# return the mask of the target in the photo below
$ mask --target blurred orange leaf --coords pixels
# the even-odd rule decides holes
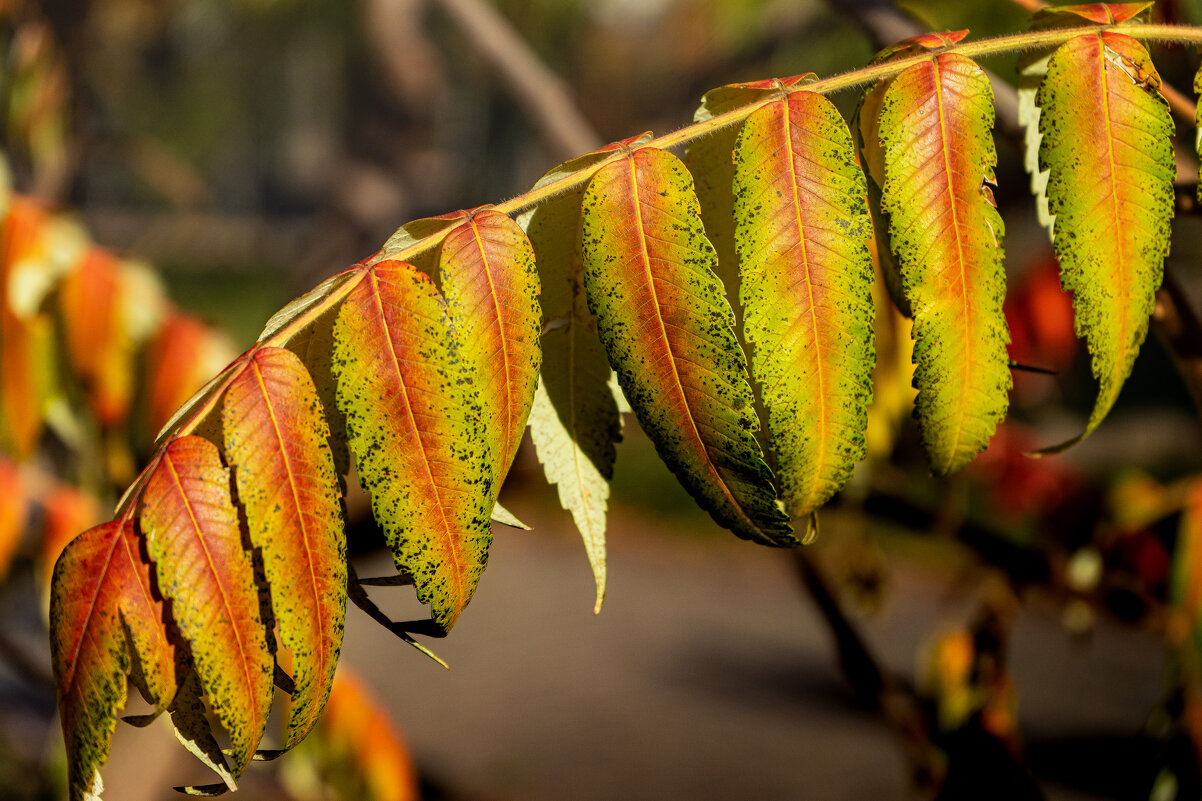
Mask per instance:
[[[38,317],[26,318],[15,313],[12,292],[12,275],[21,262],[31,256],[36,249],[47,215],[40,205],[29,199],[13,197],[0,229],[0,443],[21,461],[31,453],[42,429],[43,382],[39,378],[38,351],[47,332],[45,321]]]
[[[147,366],[147,425],[151,438],[156,435],[179,407],[193,395],[208,379],[236,357],[237,352],[226,336],[209,327],[193,316],[177,311],[169,311],[165,320],[148,344],[146,356]]]
[[[361,797],[365,801],[415,801],[419,796],[415,770],[405,744],[386,711],[370,693],[359,678],[345,667],[341,667],[336,675],[333,688],[322,719],[322,732],[330,747],[332,756],[350,763],[350,774],[362,778]]]
[[[0,457],[0,579],[5,575],[19,543],[25,526],[28,507],[22,482],[16,466],[6,459]]]
[[[42,577],[48,588],[55,562],[67,544],[82,532],[93,527],[106,517],[100,503],[94,496],[76,488],[65,485],[60,485],[53,488],[43,502],[44,513],[41,541],[41,558],[43,565]]]
[[[88,400],[101,424],[111,426],[122,423],[128,414],[133,382],[132,372],[133,346],[122,320],[123,289],[120,266],[115,258],[99,247],[91,247],[62,281],[59,294],[68,355],[83,384]]]

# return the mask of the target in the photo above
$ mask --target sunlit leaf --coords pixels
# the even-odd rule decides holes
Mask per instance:
[[[440,258],[440,278],[463,367],[473,377],[482,421],[487,421],[476,436],[487,437],[492,459],[494,490],[498,491],[521,441],[538,379],[541,357],[538,340],[542,316],[538,302],[539,285],[532,246],[521,227],[505,214],[487,208],[472,213],[443,240]]]
[[[879,124],[885,175],[881,204],[890,217],[891,245],[901,270],[903,290],[913,313],[915,387],[919,390],[914,411],[934,474],[945,475],[957,471],[984,449],[1007,409],[1011,382],[1006,348],[1009,338],[1002,309],[1005,292],[1001,242],[1004,228],[991,194],[996,156],[991,135],[993,119],[992,93],[988,78],[970,59],[945,52],[907,68],[891,82],[883,98]]]
[[[1068,40],[1051,56],[1046,77],[1038,93],[1041,168],[1049,170],[1048,201],[1054,220],[1054,249],[1061,264],[1061,285],[1073,294],[1077,335],[1086,339],[1099,392],[1084,432],[1045,453],[1063,449],[1086,437],[1101,423],[1117,398],[1143,342],[1168,251],[1175,170],[1171,144],[1173,124],[1166,101],[1159,91],[1160,79],[1143,45],[1126,35],[1105,31]]]
[[[244,547],[237,513],[230,496],[230,478],[215,446],[200,437],[186,436],[172,440],[161,453],[142,493],[141,523],[163,596],[171,602],[173,617],[188,645],[210,707],[230,736],[234,776],[241,775],[265,730],[272,694],[273,660],[260,611],[250,554]]]
[[[251,543],[262,551],[263,563],[280,640],[291,656],[294,683],[285,744],[288,748],[301,741],[318,718],[332,684],[342,640],[346,601],[346,552],[341,503],[341,489],[336,476],[324,415],[310,376],[293,352],[278,348],[259,348],[226,391],[223,410],[224,449],[232,466],[240,504],[244,510]]]
[[[56,564],[51,600],[51,651],[61,719],[69,761],[69,796],[73,800],[93,797],[102,787],[99,770],[108,757],[117,711],[125,705],[127,676],[131,669],[131,654],[140,661],[152,700],[160,710],[174,698],[177,678],[177,656],[164,631],[162,602],[152,590],[150,570],[141,551],[132,521],[107,523],[83,533],[69,544]]]
[[[751,372],[760,389],[783,497],[793,517],[809,515],[842,487],[865,452],[866,409],[873,399],[870,380],[874,362],[872,286],[873,272],[867,242],[872,230],[865,202],[865,180],[857,164],[846,124],[829,99],[802,90],[764,106],[748,117],[735,150],[735,217],[745,338],[752,347]]]
[[[688,173],[678,159],[662,150],[641,148],[596,172],[585,193],[582,220],[582,241],[588,302],[598,321],[600,335],[624,393],[660,455],[702,507],[719,523],[742,537],[773,545],[796,544],[786,517],[777,506],[769,472],[753,435],[757,428],[743,354],[732,332],[733,314],[714,270],[716,256],[702,229],[698,204]]]
[[[475,391],[456,354],[443,300],[428,277],[405,262],[382,261],[374,265],[346,299],[335,323],[334,368],[339,406],[347,418],[348,436],[362,482],[370,496],[376,520],[381,524],[400,573],[413,577],[419,601],[430,606],[434,622],[448,631],[471,598],[486,563],[491,534],[489,519],[495,490],[489,477],[492,458],[486,443],[476,437],[481,422],[475,415]]]

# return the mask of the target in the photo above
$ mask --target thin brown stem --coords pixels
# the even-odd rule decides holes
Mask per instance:
[[[793,563],[803,587],[824,619],[834,640],[842,673],[859,699],[876,708],[901,740],[918,785],[927,789],[938,786],[942,778],[938,755],[916,698],[884,670],[852,620],[846,615],[819,562],[808,548],[799,548],[792,551]]]
[[[1163,284],[1157,292],[1154,310],[1151,318],[1154,331],[1168,351],[1194,402],[1198,413],[1202,417],[1202,323],[1185,292],[1173,273],[1166,270]]]
[[[603,144],[601,138],[579,110],[562,79],[548,68],[496,8],[480,0],[436,0],[438,4],[471,41],[477,52],[496,70],[558,157],[564,159],[593,150]]]

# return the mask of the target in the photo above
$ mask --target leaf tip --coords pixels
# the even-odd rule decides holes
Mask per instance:
[[[173,790],[184,795],[202,797],[214,797],[222,795],[230,790],[224,783],[213,783],[215,784],[199,785],[177,786],[173,787]]]

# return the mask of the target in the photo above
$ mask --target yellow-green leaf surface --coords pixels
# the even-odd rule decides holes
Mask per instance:
[[[1051,233],[1053,225],[1048,206],[1046,190],[1048,171],[1040,167],[1039,155],[1041,136],[1039,125],[1040,109],[1036,102],[1036,95],[1046,73],[1051,50],[1045,48],[1025,52],[1020,55],[1017,66],[1019,77],[1017,90],[1018,102],[1018,121],[1024,130],[1024,164],[1031,178],[1031,189],[1036,201],[1039,220]],[[1088,23],[1099,25],[1145,21],[1152,3],[1116,4],[1098,4],[1055,6],[1041,9],[1032,19],[1031,31],[1040,31],[1079,26]]]
[[[161,453],[142,493],[141,525],[163,596],[171,602],[172,615],[188,645],[209,706],[230,736],[234,776],[241,775],[266,728],[272,693],[274,661],[260,614],[254,571],[248,551],[244,548],[238,514],[231,500],[229,475],[214,444],[194,435],[173,439]]]
[[[197,788],[183,788],[190,794],[203,794],[199,790],[208,795],[216,795],[228,790],[237,790],[237,784],[218,743],[211,730],[202,698],[203,691],[195,670],[189,670],[179,684],[179,688],[170,706],[170,715],[176,738],[180,744],[221,779],[221,783]]]
[[[118,710],[125,705],[127,677],[136,658],[157,709],[164,709],[174,696],[177,678],[177,656],[164,631],[162,602],[152,591],[148,566],[142,557],[132,521],[112,522],[92,528],[69,543],[56,564],[50,604],[51,650],[60,715],[69,764],[68,795],[73,800],[98,797],[102,786],[99,770],[108,757]]]
[[[240,502],[245,514],[251,543],[262,551],[263,563],[280,640],[290,653],[295,689],[291,697],[285,746],[295,746],[316,722],[330,691],[341,646],[346,603],[346,554],[340,486],[335,471],[324,414],[311,378],[295,354],[279,347],[257,349],[225,393],[223,412],[224,449],[232,466]]]
[[[883,97],[879,123],[885,178],[881,202],[890,219],[891,242],[913,318],[916,401],[915,414],[933,472],[942,476],[959,470],[984,448],[1007,411],[1011,383],[1006,346],[1010,338],[1002,311],[1005,289],[1001,242],[1004,229],[989,187],[995,180],[996,155],[991,135],[993,119],[992,93],[989,80],[975,63],[961,56],[943,52],[906,69],[891,82]]]
[[[578,236],[583,188],[551,199],[520,219],[535,249],[541,286],[544,327],[541,339],[543,362],[529,420],[532,441],[548,482],[556,486],[560,505],[570,512],[583,541],[594,576],[596,589],[595,612],[603,605],[607,581],[606,552],[606,512],[616,454],[614,445],[621,437],[620,414],[609,382],[612,374],[587,305]]]
[[[1160,80],[1145,48],[1130,36],[1104,31],[1071,39],[1053,54],[1036,100],[1040,109],[1040,167],[1049,171],[1048,192],[1049,209],[1054,218],[1054,250],[1061,265],[1061,286],[1073,294],[1077,335],[1086,339],[1099,392],[1084,432],[1047,452],[1063,449],[1084,438],[1100,424],[1116,400],[1144,340],[1168,252],[1175,171],[1171,142],[1174,128],[1167,104],[1159,90]]]
[[[733,150],[742,125],[730,125],[691,143],[683,159],[694,179],[705,231],[718,256],[717,274],[724,284],[736,315],[736,324],[740,323],[741,305],[737,303],[738,281],[738,259],[735,249],[734,196],[732,188],[734,177]],[[721,86],[706,92],[694,116],[695,121],[708,120],[746,105],[781,94],[789,88],[812,81],[817,77],[810,73],[805,75]]]
[[[1196,127],[1195,140],[1195,151],[1199,156],[1200,162],[1202,162],[1202,65],[1195,75],[1193,88],[1199,99],[1195,114],[1195,123]],[[1202,198],[1202,173],[1200,175],[1199,187],[1197,193],[1200,198]]]
[[[911,319],[913,312],[903,287],[900,269],[893,252],[889,235],[891,225],[888,213],[881,206],[881,195],[885,180],[885,155],[880,135],[880,115],[885,94],[894,79],[890,78],[878,82],[865,90],[857,107],[853,125],[861,165],[866,177],[868,206],[875,222],[874,237],[877,262],[890,299],[903,316]],[[931,51],[938,51],[963,40],[968,30],[923,34],[907,39],[885,48],[876,54],[871,63],[879,64]]]
[[[472,213],[443,240],[440,258],[440,278],[463,366],[473,378],[480,407],[480,419],[487,422],[477,434],[488,438],[493,460],[494,491],[498,491],[521,441],[538,379],[541,357],[538,341],[542,315],[538,304],[539,284],[533,249],[522,228],[507,215],[487,208]]]
[[[865,181],[856,160],[848,128],[836,108],[824,96],[801,91],[760,108],[747,119],[735,149],[735,217],[745,338],[752,347],[751,372],[760,389],[782,494],[793,517],[810,514],[842,487],[865,452],[866,410],[872,399],[871,375],[874,364],[872,265],[867,242],[873,231],[865,201]]]
[[[715,270],[716,256],[704,233],[691,179],[680,160],[665,151],[643,147],[598,171],[585,190],[582,219],[582,245],[588,303],[598,321],[600,336],[623,391],[662,458],[693,497],[720,524],[745,538],[776,546],[797,544],[787,519],[777,505],[771,475],[753,435],[758,428],[742,350],[733,334],[733,314]]]
[[[472,596],[486,563],[491,534],[489,519],[495,490],[490,479],[492,460],[487,441],[478,437],[482,421],[477,417],[475,390],[457,355],[445,304],[430,279],[407,262],[381,261],[372,266],[344,302],[334,327],[334,365],[339,406],[346,415],[349,439],[362,482],[371,497],[375,518],[382,526],[399,572],[413,579],[420,602],[430,605],[434,622],[449,631]]]

